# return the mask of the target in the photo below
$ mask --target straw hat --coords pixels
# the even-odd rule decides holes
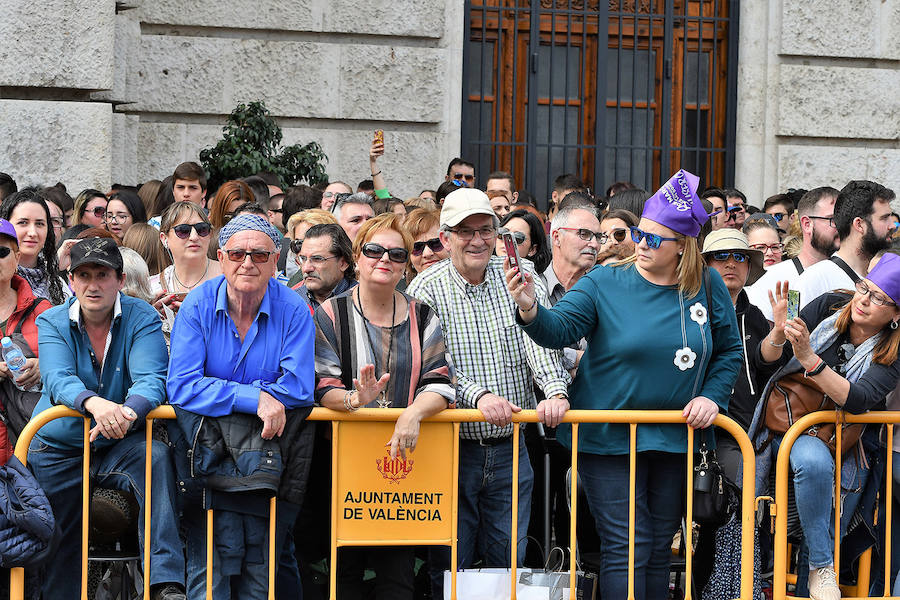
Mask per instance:
[[[764,273],[763,263],[764,253],[750,247],[746,235],[738,230],[728,228],[724,228],[712,232],[706,236],[702,252],[704,258],[708,258],[712,253],[719,251],[739,251],[750,256],[750,269],[748,278],[745,285],[749,286],[756,282]]]

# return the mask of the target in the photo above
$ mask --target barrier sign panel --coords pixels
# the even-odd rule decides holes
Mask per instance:
[[[387,443],[392,437],[394,422],[346,422],[340,422],[335,450],[337,455],[336,486],[336,531],[339,544],[352,541],[379,540],[449,543],[452,531],[453,483],[453,463],[454,431],[452,423],[422,423],[415,452],[406,452],[406,457],[391,458]]]

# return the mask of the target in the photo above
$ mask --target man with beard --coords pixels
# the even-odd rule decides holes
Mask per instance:
[[[805,270],[798,279],[796,287],[800,292],[800,309],[825,292],[837,289],[853,289],[856,282],[867,274],[868,263],[878,251],[889,247],[893,224],[890,203],[896,196],[893,191],[879,184],[869,181],[851,181],[842,189],[835,202],[833,222],[840,240],[839,250],[827,260],[822,260]]]
[[[803,236],[801,252],[795,258],[772,265],[756,283],[745,288],[751,303],[758,307],[769,321],[773,321],[772,309],[768,296],[770,290],[774,291],[776,282],[788,281],[791,289],[797,289],[797,281],[804,270],[819,262],[829,258],[838,249],[839,241],[833,219],[835,202],[840,192],[833,187],[818,187],[805,193],[799,202],[797,211]]]

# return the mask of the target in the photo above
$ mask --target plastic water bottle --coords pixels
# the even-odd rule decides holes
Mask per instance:
[[[26,358],[20,347],[16,344],[8,336],[0,339],[0,349],[2,349],[2,357],[13,376],[16,385],[19,389],[23,389],[19,383],[19,379],[22,377],[24,369],[26,365]],[[38,384],[28,391],[38,391],[40,388],[40,384]]]

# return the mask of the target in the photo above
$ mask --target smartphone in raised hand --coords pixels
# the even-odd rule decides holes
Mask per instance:
[[[800,292],[797,290],[789,289],[787,293],[787,299],[788,303],[787,308],[787,319],[790,320],[798,317],[800,308]]]
[[[384,134],[383,130],[376,130],[374,133],[374,142],[377,144],[384,144]]]
[[[503,231],[501,235],[509,262],[511,267],[520,268],[520,258],[516,241],[513,232],[509,231]]]

